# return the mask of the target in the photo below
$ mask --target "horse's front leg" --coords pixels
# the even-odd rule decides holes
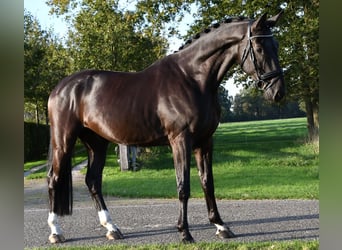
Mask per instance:
[[[175,138],[170,139],[170,143],[172,148],[173,154],[174,164],[176,175],[177,184],[177,188],[180,205],[180,210],[177,228],[181,234],[182,242],[186,243],[190,243],[195,242],[189,231],[187,215],[188,200],[190,195],[190,161],[191,151],[190,138],[186,130]]]
[[[216,235],[221,238],[231,238],[235,236],[230,230],[223,222],[219,214],[217,207],[214,191],[214,183],[212,169],[212,157],[213,147],[212,138],[210,138],[207,143],[198,148],[194,150],[197,166],[199,173],[201,183],[205,196],[208,212],[209,221],[215,225],[217,229]]]

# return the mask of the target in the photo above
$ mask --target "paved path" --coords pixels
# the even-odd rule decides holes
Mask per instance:
[[[99,225],[97,214],[84,184],[84,177],[75,170],[74,177],[74,210],[73,215],[60,218],[61,225],[67,239],[64,245],[85,245],[94,244],[99,245],[123,243],[127,244],[162,243],[179,242],[179,236],[175,227],[178,214],[178,201],[171,199],[119,199],[111,197],[105,198],[114,222],[119,226],[126,239],[115,241],[107,241],[105,237],[106,230]],[[295,239],[306,240],[319,239],[319,204],[317,200],[255,200],[241,201],[219,200],[218,205],[221,216],[228,224],[237,237],[232,240],[241,242],[256,241],[283,240],[291,240]],[[45,181],[25,180],[24,225],[25,247],[44,247],[49,246],[48,240],[49,230],[47,223],[47,194]],[[205,201],[201,199],[190,199],[188,213],[191,233],[196,241],[228,241],[215,238],[215,226],[208,224]]]

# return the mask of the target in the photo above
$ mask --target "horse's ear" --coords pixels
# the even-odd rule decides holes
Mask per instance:
[[[256,32],[261,30],[266,26],[270,27],[274,27],[282,15],[283,14],[283,10],[281,10],[278,14],[266,20],[267,14],[265,13],[261,16],[253,23],[251,27],[252,31]]]
[[[275,26],[277,22],[280,18],[282,15],[284,11],[282,9],[278,14],[268,19],[267,20],[267,24],[269,27],[273,27]]]
[[[266,25],[266,21],[267,21],[266,19],[267,13],[265,13],[261,16],[255,21],[254,22],[251,27],[251,29],[253,33],[258,31],[262,30],[265,25]]]

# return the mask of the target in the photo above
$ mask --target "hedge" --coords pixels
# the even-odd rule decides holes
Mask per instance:
[[[40,160],[45,158],[47,159],[49,144],[49,140],[50,134],[48,125],[40,125],[33,123],[24,122],[24,162],[36,160]]]

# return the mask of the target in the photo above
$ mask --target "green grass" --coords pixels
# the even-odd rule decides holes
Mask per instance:
[[[228,249],[231,250],[294,250],[314,250],[319,249],[319,242],[315,240],[316,241],[295,241],[273,242],[265,242],[243,243],[236,242],[222,243],[208,243],[182,244],[173,243],[171,244],[153,244],[135,245],[113,244],[102,246],[81,246],[55,247],[53,246],[48,249],[54,250],[61,249],[76,250],[80,249],[85,250],[109,250],[113,249],[120,250],[172,250],[224,250]],[[30,248],[33,250],[43,249],[45,248]]]
[[[275,120],[221,124],[215,134],[214,156],[213,167],[215,182],[215,189],[216,197],[221,199],[318,199],[319,185],[318,156],[318,146],[314,144],[305,142],[306,134],[306,127],[305,118],[297,118],[295,119]],[[140,158],[144,164],[139,172],[121,172],[118,165],[116,156],[112,154],[108,156],[104,173],[103,193],[119,197],[172,198],[177,198],[175,176],[170,147],[160,147],[152,150],[152,153],[146,153]],[[203,194],[199,181],[196,167],[192,158],[191,173],[191,197],[202,198]],[[113,153],[113,148],[108,150]]]
[[[87,153],[85,150],[83,145],[79,143],[77,143],[75,147],[74,152],[75,152],[72,158],[72,165],[74,166],[78,164],[87,159]],[[47,163],[47,158],[43,160],[33,161],[24,163],[24,171],[27,171],[35,167],[43,165]],[[47,171],[47,167],[44,167],[39,170],[31,174],[26,177],[28,179],[34,179],[45,178],[46,176]]]
[[[27,171],[35,167],[46,164],[47,162],[47,160],[39,160],[37,161],[33,161],[24,163],[24,171]]]

